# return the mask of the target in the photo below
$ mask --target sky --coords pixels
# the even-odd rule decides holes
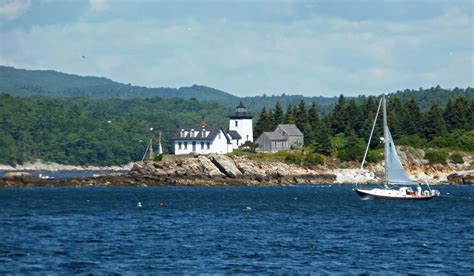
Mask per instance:
[[[0,0],[0,65],[29,69],[52,70],[81,75],[106,77],[119,82],[148,87],[181,87],[196,84],[209,86],[239,96],[291,94],[322,96],[377,94],[407,89],[429,88],[438,85],[445,88],[474,86],[474,53],[473,0],[404,0],[264,1],[206,1],[68,0]]]

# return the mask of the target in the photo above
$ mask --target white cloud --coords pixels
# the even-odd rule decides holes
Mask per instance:
[[[156,87],[176,87],[195,84],[207,85],[240,95],[294,93],[309,95],[335,95],[342,92],[348,94],[388,92],[400,89],[434,86],[457,87],[474,86],[472,76],[472,19],[460,10],[449,10],[446,15],[423,20],[398,22],[384,21],[353,21],[336,18],[315,16],[290,23],[280,22],[267,22],[255,24],[230,20],[212,21],[185,19],[165,22],[149,19],[136,21],[120,20],[101,22],[79,22],[69,25],[52,25],[35,27],[30,30],[16,29],[0,34],[3,39],[0,54],[0,63],[24,68],[51,69],[84,75],[105,76],[121,82]],[[445,19],[455,15],[455,21]]]
[[[96,12],[101,12],[106,10],[109,8],[109,4],[107,0],[90,0],[89,3],[90,3],[90,7],[91,11]]]
[[[31,4],[29,0],[12,0],[14,1],[3,2],[5,3],[0,3],[0,19],[10,20],[14,20],[22,15],[30,8]]]

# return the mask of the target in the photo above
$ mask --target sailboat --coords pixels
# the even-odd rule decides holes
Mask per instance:
[[[440,195],[439,191],[432,189],[427,183],[425,189],[423,189],[422,185],[411,180],[402,165],[390,132],[387,122],[387,115],[385,94],[383,95],[380,101],[376,115],[362,163],[361,164],[361,171],[363,168],[377,119],[382,104],[383,108],[383,130],[384,136],[383,138],[384,146],[385,174],[383,186],[376,188],[368,189],[361,188],[356,185],[355,189],[354,189],[359,196],[365,199],[388,199],[411,200],[429,200],[436,196]],[[414,186],[416,186],[416,190],[412,190]]]

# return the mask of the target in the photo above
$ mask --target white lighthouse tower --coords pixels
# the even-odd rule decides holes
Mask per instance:
[[[241,101],[240,103],[236,108],[235,114],[229,116],[230,120],[229,121],[229,134],[235,133],[235,131],[239,134],[240,138],[237,142],[237,146],[241,145],[247,141],[253,142],[253,131],[252,116],[248,112],[246,108]]]

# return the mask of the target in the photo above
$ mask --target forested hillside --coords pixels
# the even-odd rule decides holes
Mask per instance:
[[[231,111],[214,103],[200,102],[192,99],[188,100],[180,99],[163,99],[159,98],[123,100],[118,99],[96,100],[81,98],[65,98],[61,99],[38,97],[13,97],[6,94],[0,94],[0,163],[16,164],[29,160],[40,159],[64,164],[81,165],[102,165],[123,164],[141,159],[150,138],[156,139],[158,131],[162,131],[164,136],[165,150],[170,150],[170,137],[180,124],[200,123],[204,117],[210,124],[228,125],[226,115]]]
[[[174,88],[149,88],[119,83],[106,78],[92,77],[89,76],[85,77],[53,71],[33,70],[26,70],[3,66],[0,66],[0,91],[8,92],[12,96],[38,96],[61,97],[85,97],[97,99],[108,99],[112,98],[123,99],[148,98],[154,97],[169,98],[182,98],[186,99],[195,98],[205,101],[225,102],[230,101],[238,102],[237,97],[222,91],[208,87],[195,85],[190,87]]]
[[[37,96],[60,97],[84,97],[96,99],[139,99],[156,97],[165,98],[179,98],[188,99],[195,98],[201,101],[212,101],[229,108],[236,106],[241,101],[245,102],[251,112],[259,112],[263,107],[272,108],[278,101],[282,106],[297,105],[302,100],[308,103],[317,102],[319,114],[326,114],[332,110],[338,99],[337,97],[326,97],[322,96],[308,97],[300,95],[289,95],[285,94],[269,96],[265,95],[246,97],[238,97],[223,91],[204,86],[194,85],[190,87],[174,88],[148,88],[115,82],[109,79],[96,77],[85,77],[53,71],[27,70],[17,69],[10,67],[0,66],[0,90],[14,96]],[[403,103],[414,97],[422,110],[427,110],[433,101],[437,101],[443,108],[449,99],[453,99],[461,95],[468,99],[474,99],[474,89],[469,87],[465,89],[456,88],[451,90],[437,86],[429,89],[405,90],[392,93],[398,96]],[[348,100],[355,99],[358,104],[367,100],[367,96],[347,97]],[[315,91],[315,95],[324,95],[325,91]]]

